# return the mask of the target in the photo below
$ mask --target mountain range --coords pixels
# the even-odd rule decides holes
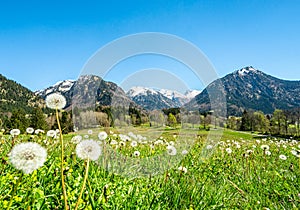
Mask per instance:
[[[254,68],[250,66],[233,72],[220,79],[213,82],[206,87],[202,92],[189,102],[188,107],[193,108],[201,107],[206,111],[210,110],[208,90],[220,89],[219,85],[222,84],[223,93],[226,97],[227,105],[227,115],[241,115],[244,109],[260,110],[267,114],[271,114],[276,109],[290,109],[300,107],[300,81],[291,81],[279,79]]]
[[[252,67],[248,66],[233,72],[211,83],[202,91],[190,91],[182,94],[173,90],[157,89],[142,87],[133,87],[126,92],[113,82],[105,81],[99,77],[92,75],[80,77],[78,80],[67,80],[61,81],[45,89],[39,91],[33,92],[19,84],[0,75],[0,112],[10,112],[15,108],[21,108],[28,110],[36,106],[46,106],[43,100],[49,94],[55,92],[59,92],[65,96],[67,100],[67,109],[70,109],[73,98],[73,103],[82,104],[88,107],[92,105],[110,106],[112,103],[127,104],[149,110],[177,107],[184,107],[191,110],[209,111],[211,108],[209,90],[218,90],[226,99],[227,115],[241,115],[244,109],[261,110],[266,114],[270,114],[276,109],[290,109],[300,107],[300,81],[289,81],[276,78]]]

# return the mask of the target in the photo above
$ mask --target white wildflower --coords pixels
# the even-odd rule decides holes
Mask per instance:
[[[18,136],[20,134],[20,130],[18,129],[12,129],[10,132],[11,135],[14,136]]]
[[[133,155],[136,157],[140,156],[140,152],[138,151],[134,151]]]
[[[100,133],[99,131],[98,138],[100,140],[105,140],[107,137],[108,136],[106,132],[105,131],[101,131]]]
[[[55,109],[63,109],[66,105],[66,100],[64,96],[59,93],[53,93],[49,95],[48,95],[45,100],[46,101],[46,105],[48,108]]]
[[[282,154],[278,156],[280,157],[279,158],[283,160],[286,160],[288,158],[284,155]]]
[[[182,166],[179,166],[178,170],[182,172],[187,173],[187,168]]]
[[[135,141],[132,141],[130,145],[133,147],[135,147],[139,144]]]
[[[271,154],[272,153],[268,150],[265,150],[265,155],[266,155],[270,156]]]
[[[55,130],[51,130],[47,131],[47,134],[45,134],[49,137],[55,138],[57,133],[56,132]]]
[[[232,152],[232,149],[230,148],[226,148],[226,152],[229,154],[233,153]]]
[[[175,147],[170,145],[168,146],[167,147],[167,153],[172,156],[176,155],[177,153],[177,151]]]
[[[261,145],[261,149],[264,150],[269,150],[270,147],[267,145]]]
[[[73,144],[77,144],[82,140],[82,136],[78,135],[77,135],[73,137],[72,137],[71,141]]]
[[[33,172],[35,170],[43,166],[43,165],[46,160],[47,156],[47,152],[45,148],[36,143],[32,142],[27,142],[25,143],[21,143],[13,147],[13,148],[9,154],[9,160],[13,166],[17,169],[22,170],[25,174],[29,174]]]
[[[101,154],[102,151],[101,148],[97,142],[93,140],[84,140],[77,144],[76,148],[76,152],[77,156],[81,159],[87,159],[94,160],[94,161],[98,159]]]
[[[188,151],[186,150],[182,150],[182,155],[187,155],[188,153]]]
[[[35,130],[31,127],[28,127],[26,130],[26,131],[28,134],[32,134],[34,131]]]

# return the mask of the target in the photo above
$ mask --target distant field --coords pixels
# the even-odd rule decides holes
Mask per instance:
[[[91,162],[86,187],[79,205],[79,209],[220,209],[300,209],[300,142],[290,139],[253,138],[253,134],[226,130],[213,130],[209,131],[194,129],[151,128],[145,127],[134,127],[136,128],[105,129],[110,132],[106,140],[100,141],[97,136],[100,130],[84,131],[80,134],[85,139],[91,139],[98,140],[103,150],[99,160]],[[12,136],[2,134],[0,148],[1,156],[0,209],[6,209],[11,201],[11,209],[63,209],[63,200],[59,173],[60,169],[60,147],[59,140],[42,135],[28,135],[22,134],[14,138],[14,144],[31,141],[36,142],[47,148],[48,156],[44,166],[27,175],[23,175],[9,163],[8,154],[11,150]],[[69,134],[64,136],[66,152],[65,159],[65,173],[69,208],[74,209],[82,185],[85,168],[85,163],[76,156],[75,151],[76,144],[73,137],[78,134]],[[142,165],[147,157],[152,170],[157,168],[157,171],[146,170]],[[220,141],[213,141],[208,138],[221,137]],[[160,174],[158,170],[165,167],[167,169]]]

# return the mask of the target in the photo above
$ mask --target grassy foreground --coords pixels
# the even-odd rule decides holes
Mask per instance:
[[[140,177],[119,175],[112,172],[110,164],[103,163],[106,157],[102,157],[100,162],[91,162],[86,188],[79,205],[79,209],[300,209],[300,160],[299,155],[300,143],[291,139],[286,140],[274,139],[254,139],[251,134],[225,130],[220,141],[216,144],[208,144],[207,131],[182,131],[170,129],[163,131],[158,139],[140,139],[134,134],[125,133],[129,138],[124,141],[118,133],[112,134],[106,139],[106,143],[102,142],[103,149],[108,148],[115,152],[124,156],[141,160],[147,156],[151,157],[166,152],[166,147],[172,145],[177,148],[177,138],[180,134],[189,139],[194,143],[186,155],[179,154],[182,152],[178,146],[176,155],[181,155],[180,161],[175,163],[171,168],[156,176],[151,175]],[[58,140],[41,135],[20,135],[15,139],[15,143],[31,141],[37,142],[47,148],[48,157],[44,166],[28,175],[23,174],[9,164],[8,155],[11,149],[12,136],[2,136],[0,148],[1,160],[0,169],[1,173],[0,192],[0,209],[6,209],[12,199],[11,209],[63,209],[63,202],[60,178],[60,160],[59,155],[60,149]],[[85,168],[85,163],[76,157],[75,150],[76,144],[72,143],[72,138],[75,134],[64,135],[65,141],[65,172],[67,193],[70,209],[74,209],[82,185]],[[121,169],[131,174],[138,173],[141,169],[133,166],[129,168]],[[210,151],[210,155],[205,157],[203,151]],[[90,134],[89,138],[96,138],[97,134]],[[138,130],[143,137],[142,130]]]

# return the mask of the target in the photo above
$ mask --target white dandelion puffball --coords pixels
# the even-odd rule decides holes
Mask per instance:
[[[17,169],[22,170],[25,174],[29,174],[33,172],[35,170],[43,166],[43,165],[46,160],[47,156],[47,152],[45,148],[36,143],[32,142],[27,142],[25,143],[21,143],[13,147],[13,148],[9,154],[9,160],[12,165]]]
[[[176,155],[177,153],[177,151],[175,147],[170,145],[168,146],[167,147],[167,153],[172,156]]]
[[[271,154],[272,153],[268,150],[266,150],[265,152],[265,156],[266,155],[270,156]]]
[[[18,129],[12,129],[10,132],[11,135],[14,136],[18,136],[20,134],[20,130]]]
[[[48,108],[55,109],[63,109],[66,105],[66,100],[64,96],[59,93],[53,93],[51,94],[50,94],[46,97],[45,102],[46,100],[46,105]]]
[[[130,145],[132,146],[130,147],[135,147],[139,144],[135,141],[132,141]]]
[[[34,131],[35,130],[31,127],[28,127],[26,130],[26,131],[28,134],[32,134]]]
[[[188,153],[188,151],[186,150],[182,150],[182,155],[187,155]]]
[[[92,140],[84,140],[77,144],[76,148],[76,152],[77,156],[81,159],[89,159],[94,161],[98,159],[101,154],[101,148],[99,144],[96,141]]]
[[[187,173],[187,168],[182,166],[179,166],[178,170],[182,172]]]
[[[298,150],[291,150],[291,153],[295,156],[300,158],[300,151]]]
[[[100,132],[99,131],[98,138],[100,140],[105,140],[107,137],[108,136],[106,132],[104,131]]]
[[[280,157],[279,158],[283,160],[286,160],[288,158],[284,155],[282,154],[278,156]]]
[[[48,137],[52,137],[52,138],[56,137],[57,132],[54,130],[50,130],[46,132],[48,133],[46,134]]]
[[[214,147],[211,145],[207,145],[206,148],[208,150],[212,149]]]
[[[77,135],[73,137],[72,136],[71,143],[76,144],[77,144],[82,140],[82,136],[78,135]]]
[[[136,157],[140,156],[140,152],[138,151],[134,151],[133,155]]]
[[[233,153],[232,152],[232,149],[230,148],[226,148],[226,152],[229,154]]]
[[[261,149],[265,150],[269,150],[269,146],[267,145],[261,145]]]

